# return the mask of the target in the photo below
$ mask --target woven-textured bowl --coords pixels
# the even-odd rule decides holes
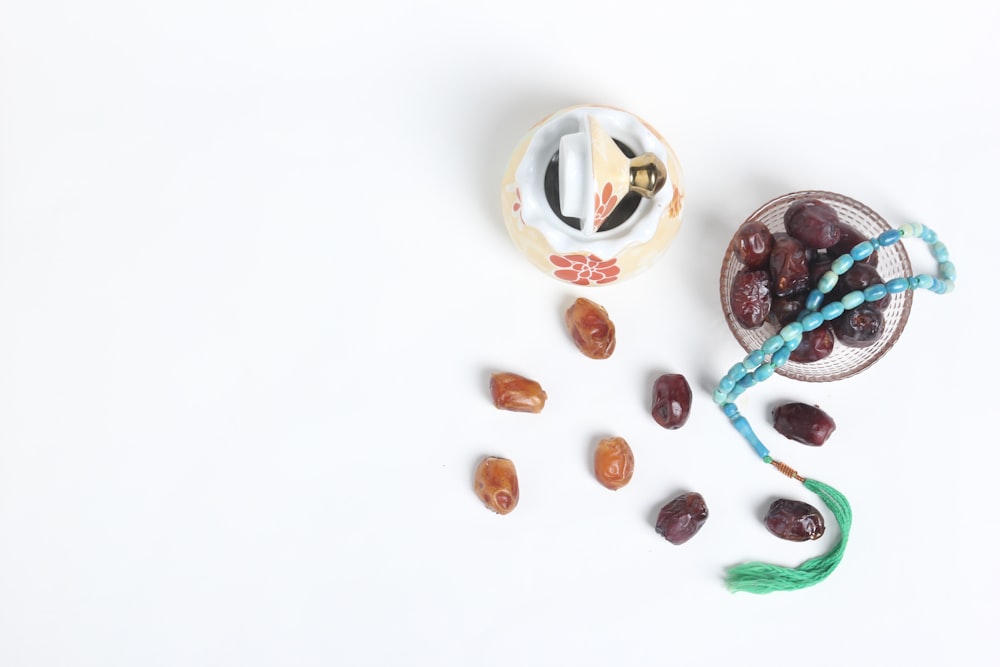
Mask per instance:
[[[908,290],[891,296],[891,302],[884,310],[884,330],[876,342],[868,347],[858,348],[846,346],[837,341],[831,354],[824,359],[806,363],[789,361],[775,372],[791,379],[816,382],[833,381],[853,376],[868,368],[884,355],[897,341],[906,324],[912,303],[912,291]],[[818,199],[830,205],[836,210],[841,221],[850,225],[867,238],[871,238],[891,228],[889,224],[878,214],[863,204],[843,195],[821,191],[803,191],[783,195],[766,203],[746,219],[763,222],[773,234],[785,234],[784,213],[791,204],[804,199]],[[768,319],[760,328],[746,329],[733,317],[730,301],[731,288],[736,274],[745,266],[735,252],[734,245],[731,241],[724,256],[720,277],[720,293],[723,312],[727,323],[740,345],[748,352],[759,349],[766,340],[778,332],[779,326]],[[902,243],[898,242],[890,247],[878,249],[877,271],[883,280],[912,275],[911,263]]]

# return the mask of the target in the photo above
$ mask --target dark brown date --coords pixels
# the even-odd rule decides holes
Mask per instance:
[[[875,343],[884,329],[884,318],[880,309],[875,304],[866,302],[851,310],[847,311],[833,322],[834,333],[838,341],[849,347],[860,348],[867,347]]]
[[[758,328],[765,322],[770,311],[771,303],[771,283],[770,274],[764,270],[750,270],[744,269],[737,273],[733,280],[730,296],[730,303],[734,318],[745,328]]]
[[[689,384],[684,376],[680,374],[664,374],[657,378],[653,385],[651,413],[655,421],[661,426],[667,429],[674,430],[684,425],[688,419],[692,400],[692,392]]]
[[[702,528],[708,517],[708,511],[703,497],[699,493],[691,492],[679,496],[663,506],[659,512],[655,528],[656,532],[675,545],[683,544],[693,537]]]
[[[807,297],[807,293],[800,293],[798,294],[772,298],[769,319],[782,326],[796,320],[798,316],[802,311]]]
[[[770,231],[764,223],[757,221],[748,221],[739,228],[733,242],[733,250],[748,268],[755,269],[766,268],[773,243],[773,237]]]
[[[836,339],[833,330],[833,325],[825,321],[819,328],[803,333],[801,342],[789,355],[789,360],[801,363],[808,363],[817,361],[828,357],[833,351]]]
[[[775,239],[770,258],[770,269],[774,293],[779,297],[806,291],[810,288],[809,259],[805,248],[800,241],[789,236],[782,236]]]
[[[809,504],[801,501],[786,499],[778,499],[771,504],[764,520],[766,528],[773,534],[782,539],[799,542],[815,540],[821,537],[825,531],[825,523],[822,515],[816,508]]]
[[[784,216],[785,227],[789,234],[803,243],[807,248],[818,249],[825,249],[837,243],[840,237],[840,221],[836,210],[831,206],[819,200],[804,200],[794,204],[787,209]]]
[[[836,427],[834,420],[824,411],[818,407],[799,402],[791,402],[777,406],[772,412],[773,425],[778,432],[790,439],[800,443],[812,446],[822,446],[834,431]]]

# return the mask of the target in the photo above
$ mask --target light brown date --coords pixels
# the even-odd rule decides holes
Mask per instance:
[[[627,441],[620,437],[603,438],[598,444],[594,456],[594,470],[597,480],[608,489],[617,490],[627,485],[633,476],[634,468],[634,454]]]
[[[578,298],[565,313],[565,324],[577,348],[586,356],[593,359],[605,359],[611,356],[614,351],[616,343],[615,327],[603,306],[584,298]]]
[[[517,505],[519,498],[519,488],[516,470],[512,460],[498,457],[487,457],[481,461],[476,470],[474,478],[474,488],[477,495],[490,510],[502,515],[510,513]]]
[[[493,373],[490,382],[490,389],[494,406],[499,409],[517,412],[539,413],[543,409],[548,396],[538,382],[513,373]]]

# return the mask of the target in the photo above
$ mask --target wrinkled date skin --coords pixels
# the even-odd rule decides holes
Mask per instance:
[[[786,211],[784,217],[785,228],[791,236],[801,241],[806,248],[819,249],[828,248],[836,244],[840,239],[841,230],[839,216],[833,207],[819,200],[805,200],[792,205]]]
[[[846,312],[835,320],[833,325],[836,338],[843,344],[850,347],[859,348],[867,347],[875,343],[881,334],[884,327],[884,320],[881,310],[874,303],[864,303]]]
[[[634,468],[634,454],[627,441],[620,437],[603,438],[596,447],[594,458],[594,470],[597,480],[608,489],[617,490],[627,485],[633,476]]]
[[[499,409],[516,412],[537,413],[541,412],[547,399],[547,395],[538,382],[513,373],[496,373],[491,376],[490,385],[491,396],[495,407]]]
[[[770,311],[768,319],[782,326],[795,321],[804,308],[805,303],[807,296],[806,292],[798,294],[772,298]]]
[[[770,231],[764,223],[757,221],[749,221],[740,226],[733,242],[733,249],[736,254],[746,266],[752,269],[759,269],[767,267],[774,239]]]
[[[778,499],[771,504],[764,520],[766,528],[774,535],[785,540],[800,542],[819,539],[825,532],[825,523],[822,515],[816,508],[809,504],[801,501],[786,499]]]
[[[685,543],[698,533],[708,518],[708,510],[703,497],[699,493],[691,492],[679,496],[662,507],[658,515],[655,531],[674,545],[679,545]]]
[[[789,360],[801,363],[811,363],[828,357],[833,351],[836,339],[832,323],[825,322],[819,327],[811,331],[803,332],[801,342],[789,355]]]
[[[812,446],[822,446],[834,431],[836,427],[834,419],[819,407],[798,402],[791,402],[776,407],[772,412],[773,425],[778,432],[790,439],[800,443]]]
[[[810,288],[810,277],[808,255],[803,244],[795,238],[783,236],[775,239],[770,259],[770,269],[773,282],[774,293],[779,297],[806,291]]]
[[[692,400],[692,392],[689,384],[683,374],[664,374],[657,378],[653,385],[651,413],[655,421],[664,428],[672,430],[678,429],[686,423],[689,417]]]
[[[508,459],[496,457],[487,457],[481,461],[476,470],[474,477],[474,488],[477,495],[483,502],[486,507],[499,514],[504,515],[510,513],[516,506],[519,499],[519,488],[516,470],[513,462]]]
[[[605,359],[611,356],[614,351],[616,343],[615,326],[608,316],[606,309],[602,306],[584,298],[578,298],[565,314],[565,324],[577,348],[586,356],[593,359]]]
[[[771,285],[770,274],[764,270],[742,270],[734,276],[732,289],[730,295],[730,303],[734,318],[745,328],[756,328],[761,326],[766,320],[771,308]]]

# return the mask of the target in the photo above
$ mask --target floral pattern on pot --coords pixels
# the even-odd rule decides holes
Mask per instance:
[[[603,225],[606,219],[616,207],[618,202],[618,197],[613,194],[613,186],[611,182],[606,182],[600,193],[594,193],[595,204],[594,229],[597,230]]]
[[[594,285],[611,283],[618,279],[621,270],[617,263],[617,258],[603,260],[596,255],[573,254],[559,255],[554,254],[549,257],[550,262],[557,268],[553,273],[556,278],[579,285]]]
[[[515,200],[512,206],[513,213],[517,215],[522,225],[525,225],[526,223],[523,216],[523,206],[521,200],[521,195],[520,188],[515,188]]]

